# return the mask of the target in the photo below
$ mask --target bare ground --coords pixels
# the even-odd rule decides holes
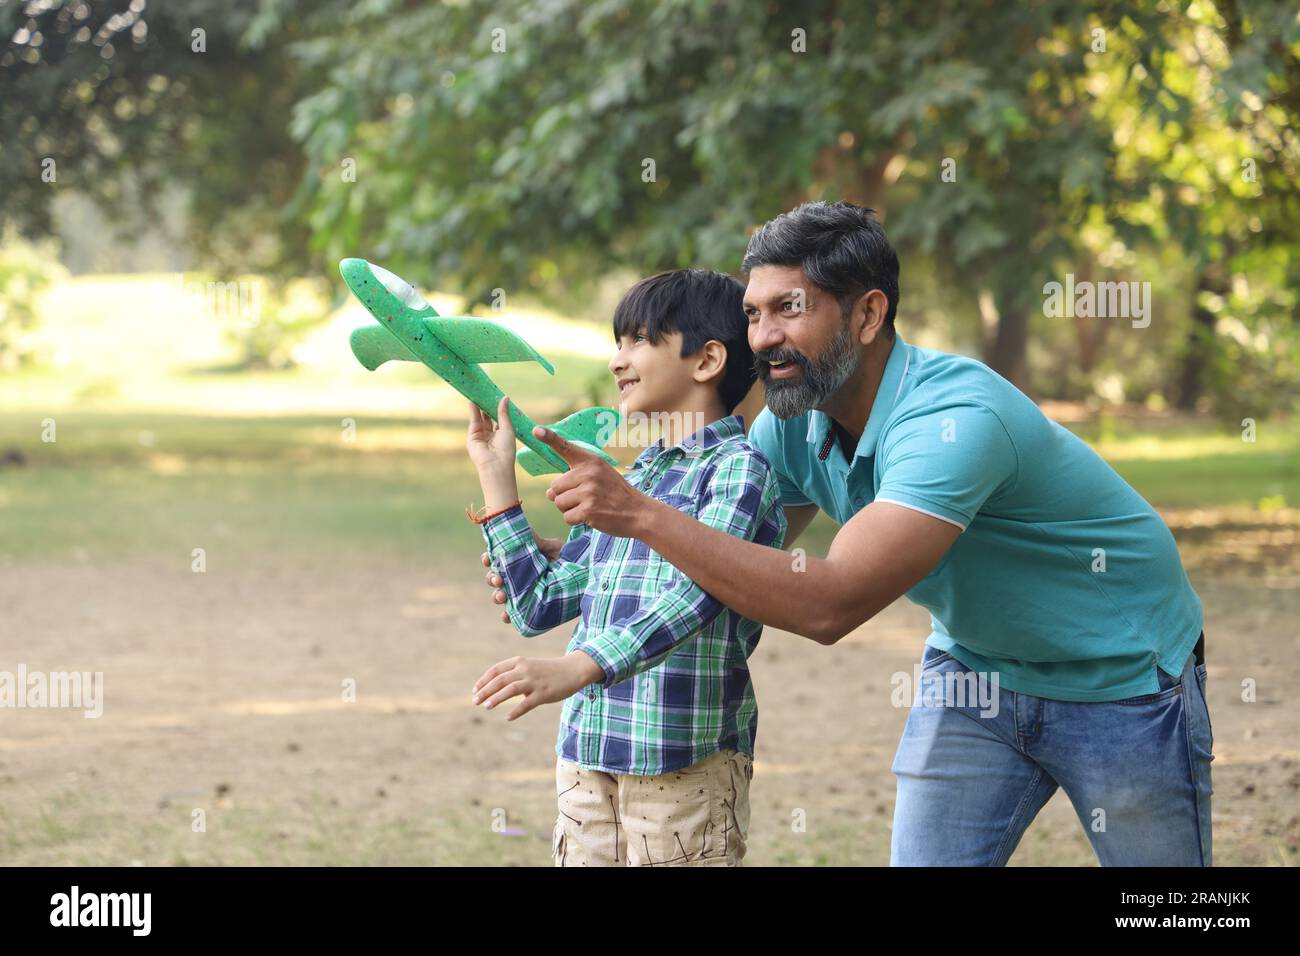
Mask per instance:
[[[103,671],[104,714],[92,720],[73,710],[0,710],[0,864],[547,864],[554,807],[554,739],[559,707],[544,708],[514,723],[469,705],[469,688],[487,665],[515,653],[561,654],[570,628],[527,642],[498,621],[471,556],[435,569],[341,552],[291,558],[259,557],[192,573],[187,554],[170,567],[141,562],[97,566],[85,560],[0,566],[0,669]],[[889,768],[908,711],[891,706],[891,675],[913,668],[928,629],[925,612],[903,601],[832,649],[769,628],[752,663],[761,709],[748,864],[887,864],[894,784]],[[1296,703],[1300,682],[1300,592],[1292,580],[1238,565],[1193,578],[1207,609],[1209,697],[1216,738],[1214,773],[1215,862],[1220,865],[1288,865],[1300,858],[1300,748]],[[1096,861],[1066,796],[1058,792],[1029,830],[1012,864],[1093,865]],[[1241,701],[1241,680],[1258,682],[1258,702]],[[355,680],[356,702],[343,701],[344,681]]]

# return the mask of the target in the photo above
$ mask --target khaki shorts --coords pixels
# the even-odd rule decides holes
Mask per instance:
[[[556,866],[738,866],[745,853],[750,816],[749,786],[752,775],[752,757],[733,750],[724,750],[681,770],[655,776],[618,775],[581,768],[560,758],[557,762],[558,815],[553,834],[553,854]]]

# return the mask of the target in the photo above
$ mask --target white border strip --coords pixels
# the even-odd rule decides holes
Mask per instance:
[[[875,501],[880,501],[892,503],[905,508],[939,519],[955,526],[964,531],[967,526],[960,523],[949,518],[910,504],[887,498],[876,498]]]
[[[910,366],[910,352],[905,352],[905,364],[896,393],[894,397],[894,404],[896,404],[899,396],[903,387],[908,369]]]

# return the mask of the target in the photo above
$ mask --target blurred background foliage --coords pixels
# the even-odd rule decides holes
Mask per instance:
[[[112,672],[114,720],[55,724],[52,712],[6,724],[0,858],[15,865],[547,861],[555,804],[545,791],[548,718],[500,728],[461,707],[469,679],[515,647],[481,586],[478,480],[465,455],[466,400],[413,362],[366,373],[347,349],[349,331],[370,319],[338,280],[337,259],[364,255],[416,282],[443,315],[475,307],[519,332],[556,366],[554,378],[529,362],[491,366],[492,378],[539,422],[616,400],[608,370],[612,305],[635,277],[686,264],[736,271],[752,228],[808,198],[849,198],[878,208],[903,261],[899,328],[909,341],[981,357],[1026,389],[1161,511],[1206,608],[1216,729],[1215,859],[1232,866],[1298,862],[1295,623],[1300,617],[1300,443],[1297,301],[1300,33],[1294,1],[957,0],[787,3],[764,0],[0,0],[0,585],[11,655]],[[928,617],[902,607],[842,648],[848,664],[831,668],[808,642],[765,637],[755,669],[770,726],[750,848],[756,864],[887,862],[889,752],[872,741],[901,727],[900,711],[862,681],[912,666]],[[1076,280],[1151,283],[1151,322],[1044,314],[1044,284]],[[1095,859],[1068,799],[1051,802],[1012,862],[1088,865]],[[544,535],[568,534],[540,479],[520,480],[529,521]],[[847,765],[857,774],[805,804],[807,774]],[[820,515],[798,543],[824,556],[838,527]],[[334,706],[341,674],[361,677],[363,705]],[[196,841],[189,808],[212,798],[211,833]],[[1234,682],[1262,672],[1260,706],[1243,705]],[[822,824],[792,833],[788,808],[798,803]],[[511,831],[486,826],[488,808],[509,807]],[[211,574],[193,574],[194,548],[204,547]]]
[[[978,355],[1037,398],[1120,402],[1261,417],[1294,407],[1298,394],[1300,226],[1300,21],[1293,3],[1256,0],[1115,3],[1044,0],[1018,4],[778,2],[731,0],[504,0],[427,3],[380,0],[0,2],[0,220],[33,239],[56,234],[74,245],[88,213],[59,215],[68,204],[88,201],[125,245],[164,230],[170,257],[220,275],[254,271],[277,283],[297,276],[332,276],[337,258],[360,254],[479,302],[519,295],[604,322],[609,312],[599,282],[687,264],[736,271],[752,227],[807,198],[851,198],[879,209],[903,262],[900,327],[914,338]],[[1152,325],[1136,330],[1121,319],[1045,317],[1043,285],[1072,273],[1078,280],[1151,282]],[[305,320],[301,312],[272,310],[246,361],[274,364]],[[57,162],[57,184],[42,180],[43,161]]]
[[[38,319],[38,300],[41,294],[52,282],[67,272],[59,264],[50,243],[40,246],[17,240],[11,228],[0,239],[0,373],[14,371],[37,360],[40,349],[32,334]]]

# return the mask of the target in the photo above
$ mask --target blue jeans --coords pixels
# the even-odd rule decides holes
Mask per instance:
[[[1171,678],[1157,667],[1158,692],[1111,702],[1069,702],[1006,691],[984,675],[984,694],[961,692],[978,678],[951,655],[927,646],[921,662],[921,681],[892,768],[898,783],[892,838],[891,866],[1004,866],[1031,822],[1059,786],[1067,793],[1102,866],[1211,866],[1211,793],[1212,729],[1205,699],[1206,667],[1191,654],[1179,678]]]

